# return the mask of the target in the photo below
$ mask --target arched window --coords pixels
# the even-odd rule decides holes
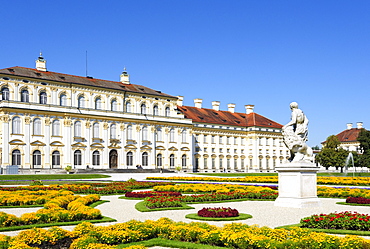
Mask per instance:
[[[2,100],[9,100],[9,94],[10,96],[9,92],[9,88],[5,87],[4,88],[3,87],[1,91],[2,95]]]
[[[165,116],[168,117],[170,116],[170,109],[171,108],[167,107],[165,109]]]
[[[84,108],[85,106],[85,100],[84,96],[80,96],[78,99],[78,108]]]
[[[52,154],[52,168],[59,168],[60,166],[60,152],[58,151],[54,151]]]
[[[112,139],[116,139],[116,124],[112,124],[110,127],[110,138]]]
[[[171,154],[170,157],[170,168],[174,168],[175,164],[175,158],[174,154]]]
[[[142,166],[148,166],[148,153],[146,152],[145,151],[142,155]]]
[[[148,127],[146,126],[144,126],[142,130],[142,140],[144,141],[148,141]]]
[[[157,167],[162,167],[162,154],[158,154],[157,157]]]
[[[60,136],[60,121],[56,119],[56,120],[53,121],[52,126],[52,136]]]
[[[67,96],[65,94],[61,94],[60,97],[60,106],[67,106]]]
[[[37,166],[35,167],[41,166],[41,152],[38,150],[37,150],[33,152],[33,167]]]
[[[96,98],[95,103],[95,109],[100,110],[101,108],[101,98]]]
[[[141,106],[141,114],[146,114],[146,106],[147,105],[143,104]]]
[[[74,137],[81,137],[81,123],[80,121],[76,121],[74,127]]]
[[[39,98],[39,103],[42,104],[47,104],[47,93],[45,92],[41,92],[39,96],[40,100]]]
[[[21,102],[29,102],[29,93],[27,89],[25,89],[21,91]]]
[[[161,128],[157,128],[156,141],[162,141],[162,129]]]
[[[170,131],[170,142],[175,142],[175,131],[176,130],[172,129]]]
[[[74,165],[77,166],[82,165],[82,155],[80,150],[76,150],[74,153]]]
[[[100,164],[100,155],[99,151],[94,151],[92,155],[92,165],[95,166],[99,166]]]
[[[133,139],[132,132],[132,127],[133,126],[129,125],[127,127],[127,138],[128,140],[132,140]]]
[[[187,142],[186,137],[187,135],[186,130],[183,130],[182,133],[182,143],[186,143]]]
[[[153,110],[153,115],[159,115],[159,110],[158,105],[154,105]]]
[[[185,161],[187,161],[185,153],[183,156],[182,154],[182,168],[186,168],[187,165],[186,164],[187,162]]]
[[[20,117],[14,117],[12,120],[12,133],[15,134],[21,134],[21,121]]]
[[[21,165],[21,155],[20,150],[13,150],[12,153],[12,165]]]
[[[41,135],[41,120],[39,118],[35,118],[37,119],[34,119],[33,124],[33,135]]]
[[[126,158],[126,162],[127,166],[133,166],[133,153],[132,152],[128,152]]]
[[[99,138],[99,122],[98,124],[97,122],[93,124],[93,138]]]
[[[127,101],[126,104],[126,112],[128,113],[132,112],[132,105],[130,101]]]
[[[111,103],[111,111],[117,111],[117,102],[114,98]]]

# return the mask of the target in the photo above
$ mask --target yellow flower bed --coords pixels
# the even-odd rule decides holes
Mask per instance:
[[[42,190],[38,191],[22,190],[17,191],[0,191],[0,206],[12,206],[35,205],[41,205],[57,197],[62,196],[73,195],[73,192],[64,190],[54,190],[46,191]]]
[[[209,181],[214,182],[212,181],[219,182],[237,182],[260,183],[278,183],[278,176],[257,176],[235,177],[180,177],[147,177],[146,180],[160,180],[183,181]],[[317,183],[325,185],[344,185],[365,186],[370,186],[370,177],[317,177]]]
[[[271,189],[272,188],[257,186],[240,185],[234,184],[180,184],[176,185],[169,185],[157,186],[153,187],[153,190],[158,191],[184,192],[192,192],[196,193],[207,192],[211,192],[226,193],[235,191],[246,192],[272,191],[276,192],[278,192]]]
[[[320,186],[317,188],[317,192],[318,196],[322,197],[339,198],[355,197],[359,197],[370,198],[370,190],[368,189],[354,188],[336,188],[330,187]]]
[[[0,241],[4,242],[4,249],[31,248],[29,245],[41,245],[46,243],[57,244],[59,239],[72,239],[71,249],[94,249],[101,248],[106,249],[116,248],[115,245],[138,241],[146,240],[159,237],[167,239],[198,243],[203,244],[223,246],[234,248],[307,248],[314,249],[329,248],[352,249],[364,249],[370,247],[370,241],[356,236],[349,236],[341,237],[314,232],[307,229],[295,228],[291,230],[281,229],[274,229],[266,227],[249,226],[241,223],[233,223],[220,227],[199,222],[193,222],[189,223],[181,222],[175,222],[167,218],[162,218],[156,221],[149,220],[142,222],[133,220],[125,223],[116,224],[108,226],[95,226],[90,223],[85,222],[75,227],[74,232],[69,232],[59,228],[53,228],[48,230],[42,229],[33,229],[20,232],[18,236],[11,237],[0,235]],[[140,246],[128,247],[132,249],[140,249],[146,247]]]

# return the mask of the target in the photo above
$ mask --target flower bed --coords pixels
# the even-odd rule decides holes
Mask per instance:
[[[143,198],[157,196],[179,196],[183,195],[179,192],[166,192],[148,191],[144,191],[140,192],[127,192],[125,195],[125,197],[134,198]]]
[[[364,204],[370,204],[370,200],[369,198],[357,197],[349,197],[346,199],[346,203]]]
[[[249,226],[241,223],[233,223],[220,227],[198,222],[185,223],[172,221],[167,218],[162,218],[156,221],[149,220],[142,222],[133,220],[125,223],[121,223],[108,226],[95,226],[90,223],[85,222],[76,226],[72,232],[57,228],[47,230],[43,229],[33,229],[20,232],[17,236],[11,237],[0,235],[0,241],[5,249],[23,249],[30,248],[29,245],[33,245],[39,248],[62,248],[60,247],[44,247],[48,245],[58,246],[59,243],[70,239],[71,246],[68,248],[79,249],[116,248],[115,245],[146,240],[159,237],[166,239],[175,240],[233,248],[302,248],[319,249],[326,248],[357,249],[364,249],[370,247],[370,241],[356,236],[339,237],[310,231],[306,229],[294,228],[290,230],[284,229],[275,229],[264,227]]]
[[[180,198],[181,197],[163,196],[155,196],[151,197],[148,197],[144,199],[144,204],[147,208],[152,209],[160,208],[175,207],[180,207],[182,206],[182,202]]]
[[[204,208],[198,211],[197,215],[203,217],[222,218],[231,217],[235,217],[239,216],[239,212],[235,209],[229,208],[231,207],[225,208],[221,207],[223,208]]]
[[[301,222],[301,227],[309,228],[326,229],[334,229],[349,230],[366,231],[370,231],[370,216],[367,214],[361,214],[354,212],[344,211],[346,212],[315,215],[301,219],[300,224]]]
[[[358,188],[345,188],[325,187],[321,186],[317,188],[317,193],[319,197],[336,198],[359,197],[370,198],[370,189]]]
[[[12,206],[21,206],[38,205],[42,205],[51,200],[57,197],[62,196],[73,195],[73,192],[64,190],[39,191],[20,190],[16,191],[0,191],[0,207],[7,206],[5,207]]]

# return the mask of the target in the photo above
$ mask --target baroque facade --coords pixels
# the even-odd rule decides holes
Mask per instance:
[[[118,82],[51,72],[47,70],[45,60],[41,55],[36,61],[36,69],[17,67],[0,69],[0,109],[1,115],[0,124],[1,166],[16,165],[24,169],[59,169],[69,165],[76,169],[92,168],[97,169],[135,169],[139,164],[145,169],[174,169],[178,166],[187,171],[260,170],[272,170],[277,164],[288,156],[288,151],[282,143],[281,125],[253,112],[253,106],[249,105],[246,114],[234,113],[232,106],[226,111],[200,108],[198,99],[195,107],[182,106],[182,96],[173,96],[140,85],[132,84],[126,71],[122,73]]]

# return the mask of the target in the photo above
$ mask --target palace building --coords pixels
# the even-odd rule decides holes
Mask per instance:
[[[0,153],[0,164],[4,167],[15,164],[22,169],[61,169],[69,165],[76,169],[135,169],[139,164],[145,169],[174,169],[179,166],[185,171],[224,171],[273,170],[276,165],[288,157],[289,151],[282,142],[281,125],[254,112],[252,105],[247,105],[246,113],[234,113],[235,104],[229,104],[229,111],[219,111],[219,102],[213,102],[213,109],[201,108],[202,99],[195,99],[195,107],[182,106],[183,97],[170,95],[131,82],[125,69],[117,82],[52,72],[47,70],[45,59],[41,55],[36,61],[36,68],[14,67],[0,69]]]

